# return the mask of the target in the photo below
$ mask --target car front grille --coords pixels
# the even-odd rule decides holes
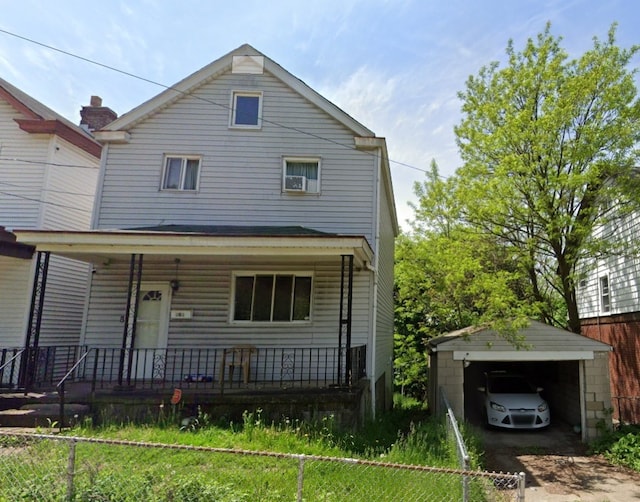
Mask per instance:
[[[510,412],[508,417],[505,417],[504,423],[510,423],[515,426],[522,426],[531,425],[535,423],[537,416],[534,409],[521,409],[510,409],[509,412]]]

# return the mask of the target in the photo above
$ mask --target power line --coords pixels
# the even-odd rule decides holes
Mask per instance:
[[[0,194],[3,195],[29,201],[53,206],[68,209],[85,213],[90,213],[93,211],[75,207],[77,206],[70,206],[63,204],[47,201],[42,200],[40,199],[23,196],[8,192],[0,191]]]
[[[72,53],[15,33],[0,28],[0,32],[19,39],[80,60],[124,75],[144,82],[177,92],[183,95],[188,95],[187,93],[176,88],[130,72]],[[342,143],[332,139],[318,135],[309,131],[268,120],[261,117],[261,121],[273,125],[331,143],[348,149],[355,150],[354,146]],[[424,173],[430,172],[428,170],[389,158],[388,162]],[[222,108],[226,110],[232,110],[229,105],[219,103],[209,99],[199,96],[191,95],[195,98]],[[375,156],[376,154],[365,151],[363,152]]]
[[[27,160],[27,159],[14,158],[0,157],[0,161],[18,162],[23,163],[41,165],[47,165],[59,167],[71,167],[76,168],[97,170],[100,168],[96,166],[91,166],[70,164],[56,163],[52,162],[40,161]]]
[[[88,197],[94,197],[94,194],[74,192],[42,188],[42,192],[47,192],[63,194],[68,195]],[[25,189],[26,187],[6,182],[0,181],[0,184],[11,187],[21,189]]]

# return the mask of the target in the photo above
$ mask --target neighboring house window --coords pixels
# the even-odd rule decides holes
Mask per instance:
[[[162,189],[169,190],[197,190],[200,168],[200,157],[170,156],[166,156],[163,177]]]
[[[600,279],[600,304],[602,312],[610,312],[611,305],[610,304],[610,295],[609,280],[608,276],[601,276]]]
[[[311,294],[312,278],[311,274],[299,274],[239,273],[234,276],[234,302],[233,321],[277,322],[309,321],[311,312]]]
[[[287,192],[314,193],[319,193],[320,160],[311,158],[283,158],[283,190]]]
[[[234,91],[232,95],[231,112],[231,118],[230,123],[231,127],[242,128],[260,128],[262,121],[262,92]]]

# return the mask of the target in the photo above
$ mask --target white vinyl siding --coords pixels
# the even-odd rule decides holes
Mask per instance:
[[[2,323],[0,343],[0,348],[10,348],[23,346],[26,329],[27,312],[24,307],[30,303],[29,278],[32,261],[0,256],[0,319]]]
[[[310,323],[262,323],[257,331],[255,323],[233,323],[229,321],[233,300],[232,294],[233,274],[244,262],[240,259],[227,259],[220,263],[200,257],[182,258],[179,275],[180,291],[172,297],[171,310],[192,310],[192,319],[173,319],[169,323],[168,347],[226,347],[246,343],[262,346],[287,347],[337,346],[339,322],[340,274],[339,256],[334,263],[304,263],[313,267],[313,316]],[[123,326],[121,319],[126,309],[128,260],[105,265],[98,265],[92,281],[91,297],[84,343],[96,346],[120,347],[122,343]],[[365,345],[370,331],[369,316],[369,271],[355,272],[352,323],[352,346]],[[144,262],[144,281],[167,282],[175,278],[175,267],[173,263],[147,258]],[[266,273],[294,274],[291,267],[272,261],[258,268]],[[300,269],[301,263],[297,263],[296,271]]]
[[[640,215],[634,214],[617,221],[617,236],[627,242],[628,255],[617,255],[608,257],[595,261],[590,261],[582,264],[581,268],[583,280],[577,284],[576,291],[580,317],[584,319],[596,317],[603,315],[612,315],[636,312],[640,311],[640,258],[633,255],[636,247],[637,236],[640,232]],[[600,278],[605,276],[608,278],[610,311],[603,311],[602,306],[601,285]]]
[[[0,224],[8,229],[82,230],[89,229],[98,173],[99,159],[55,135],[31,134],[21,130],[14,119],[24,117],[0,98],[0,136],[2,144],[1,158],[10,160],[0,160]],[[43,345],[55,345],[78,344],[86,296],[88,264],[51,256],[49,266],[39,343]],[[0,262],[0,319],[3,327],[0,336],[0,345],[4,347],[24,343],[31,299],[30,285],[33,279],[33,261],[3,258]]]
[[[376,260],[378,275],[377,311],[376,326],[375,366],[377,375],[370,375],[373,382],[377,381],[382,374],[386,372],[386,405],[390,406],[393,393],[393,364],[394,304],[393,290],[394,286],[394,245],[395,241],[394,228],[389,207],[393,201],[389,201],[385,190],[381,188],[381,201],[379,241]],[[385,403],[376,403],[378,409],[383,409]]]
[[[352,132],[271,75],[240,75],[227,73],[199,88],[197,97],[185,96],[131,129],[131,142],[125,145],[110,144],[96,228],[105,229],[156,225],[171,215],[171,222],[176,224],[263,225],[300,225],[328,232],[366,236],[372,243],[375,213],[372,193],[375,188],[375,161],[370,152],[355,150]],[[183,193],[179,200],[169,192],[158,192],[161,173],[158,168],[166,151],[197,152],[203,157],[198,193]],[[228,129],[228,108],[206,102],[227,103],[232,89],[247,88],[251,82],[264,92],[263,112],[270,120],[265,121],[260,132]],[[322,158],[322,194],[316,197],[296,197],[282,191],[282,156],[307,157],[311,154]]]
[[[0,226],[4,226],[9,229],[18,228],[37,228],[40,220],[40,200],[42,196],[43,179],[45,174],[49,140],[46,136],[39,135],[35,136],[20,130],[13,118],[25,118],[5,101],[0,98],[0,135],[2,147],[0,165]]]

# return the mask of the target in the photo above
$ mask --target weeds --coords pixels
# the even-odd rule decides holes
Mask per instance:
[[[593,442],[590,446],[591,453],[599,453],[604,455],[612,463],[625,466],[640,472],[640,426],[636,425],[624,425],[612,431],[604,431],[599,439]]]

